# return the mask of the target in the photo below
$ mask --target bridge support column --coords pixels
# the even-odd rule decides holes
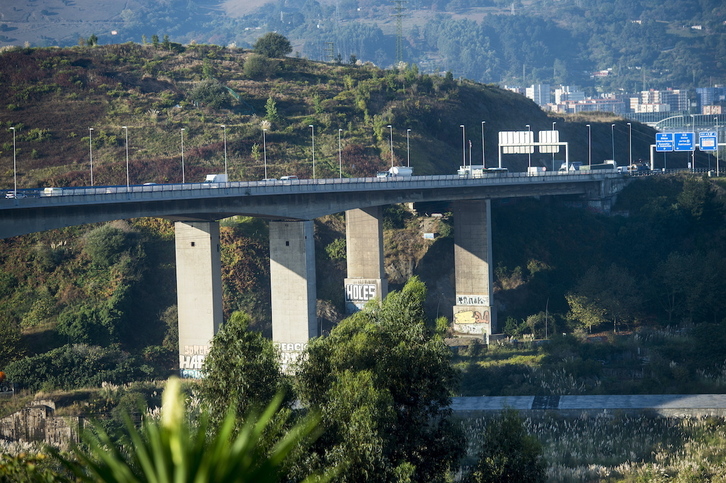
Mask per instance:
[[[382,217],[382,207],[377,207],[350,210],[346,211],[347,277],[344,281],[345,291],[346,313],[353,313],[361,309],[368,300],[375,298],[382,300],[387,295],[388,285],[384,267]]]
[[[175,231],[177,288],[180,376],[185,377],[198,378],[206,355],[208,354],[212,339],[223,322],[220,243],[218,222],[175,222]]]
[[[271,221],[269,227],[270,249],[270,269],[272,308],[272,331],[273,341],[281,351],[281,362],[284,370],[294,363],[306,346],[309,339],[320,335],[316,315],[316,283],[314,237],[314,226],[312,221]]]
[[[455,274],[456,304],[453,308],[454,329],[459,332],[474,334],[492,334],[496,329],[496,312],[493,306],[493,281],[491,235],[491,207],[490,200],[474,200],[454,202]]]

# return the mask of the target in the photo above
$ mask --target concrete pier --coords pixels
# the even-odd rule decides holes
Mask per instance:
[[[272,221],[269,226],[270,246],[270,268],[272,311],[272,338],[276,346],[280,348],[282,357],[281,362],[284,370],[297,359],[306,346],[309,339],[319,336],[319,330],[316,314],[316,281],[313,221]]]
[[[175,222],[176,264],[178,309],[179,355],[180,377],[198,378],[205,358],[209,351],[212,339],[219,329],[223,321],[220,240],[219,235],[219,222],[204,222]]]
[[[496,312],[493,307],[493,274],[491,240],[491,200],[473,200],[471,201],[458,201],[453,204],[455,245],[454,249],[456,304],[453,308],[454,328],[457,332],[475,334],[492,334],[497,330]]]
[[[384,266],[382,217],[382,206],[351,210],[346,211],[346,225],[347,277],[344,281],[345,291],[346,313],[353,313],[362,308],[367,301],[376,298],[382,300],[387,295],[388,287]]]

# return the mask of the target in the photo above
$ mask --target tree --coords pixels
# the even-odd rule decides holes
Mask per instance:
[[[239,421],[254,405],[263,406],[269,404],[277,393],[284,392],[285,386],[278,362],[278,356],[272,342],[264,337],[261,333],[249,330],[250,317],[246,314],[235,311],[214,338],[211,350],[205,359],[204,368],[205,375],[201,385],[201,394],[203,399],[211,409],[212,419],[221,422],[229,407],[236,407]]]
[[[254,51],[261,55],[269,58],[276,57],[283,57],[292,52],[292,47],[288,39],[283,35],[273,32],[269,32],[258,39],[253,47]]]
[[[313,466],[342,468],[340,482],[377,481],[439,481],[454,467],[463,451],[463,436],[450,419],[450,395],[457,383],[458,374],[450,363],[450,352],[441,339],[426,326],[423,308],[427,288],[416,278],[412,278],[400,292],[392,292],[383,302],[373,301],[362,311],[346,319],[333,329],[329,337],[314,340],[309,345],[298,372],[298,396],[303,402],[321,413],[324,434],[312,448],[309,463]]]
[[[276,102],[271,95],[267,100],[265,105],[266,113],[266,119],[271,123],[278,122],[280,118],[277,109]]]
[[[485,431],[477,463],[468,478],[468,483],[502,483],[507,482],[530,483],[546,481],[546,463],[544,459],[542,445],[534,436],[528,434],[518,413],[512,409],[506,409],[501,416],[488,422]]]

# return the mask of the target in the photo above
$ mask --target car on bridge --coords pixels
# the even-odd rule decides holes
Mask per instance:
[[[6,193],[5,198],[8,199],[22,199],[27,197],[27,195],[21,192],[14,191],[10,191]]]

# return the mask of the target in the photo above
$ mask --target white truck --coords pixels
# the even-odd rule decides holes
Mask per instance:
[[[228,181],[227,176],[226,174],[208,174],[205,179],[205,183],[225,183]]]
[[[412,176],[413,168],[409,167],[399,166],[393,166],[388,170],[389,176],[408,177]]]

